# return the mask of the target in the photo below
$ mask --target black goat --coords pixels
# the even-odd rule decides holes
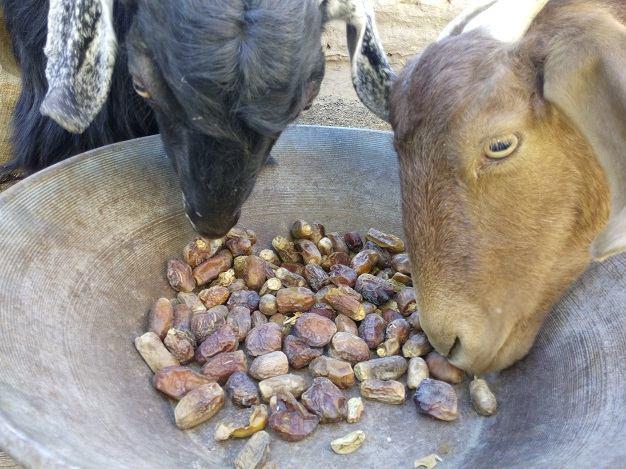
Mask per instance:
[[[324,72],[324,58],[320,43],[323,23],[336,17],[346,20],[355,89],[365,104],[386,119],[384,111],[376,106],[387,93],[392,76],[376,34],[372,16],[363,0],[49,0],[3,0],[6,18],[22,73],[23,90],[15,113],[14,158],[5,170],[20,168],[32,172],[87,149],[160,131],[165,147],[180,179],[187,214],[194,227],[207,236],[221,236],[236,223],[241,206],[251,192],[257,175],[279,135],[317,95]]]

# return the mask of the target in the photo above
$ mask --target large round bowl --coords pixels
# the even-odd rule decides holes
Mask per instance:
[[[146,329],[146,313],[154,298],[174,295],[164,280],[164,261],[178,255],[193,233],[183,214],[178,184],[157,136],[110,146],[68,160],[23,181],[0,196],[0,445],[20,462],[30,467],[187,468],[229,467],[244,441],[214,442],[214,424],[234,410],[230,404],[209,422],[191,431],[180,431],[173,424],[173,403],[151,387],[151,372],[133,347],[133,339]],[[412,403],[396,406],[367,402],[364,419],[358,424],[323,425],[307,440],[290,444],[273,437],[271,458],[282,468],[410,468],[416,459],[435,452],[443,459],[441,467],[622,467],[626,459],[625,388],[626,257],[622,256],[602,264],[594,264],[552,311],[529,357],[492,380],[501,407],[494,418],[479,418],[470,408],[465,384],[458,387],[462,415],[452,424],[418,415]],[[265,168],[243,212],[241,224],[256,230],[263,245],[276,233],[285,233],[292,218],[323,221],[332,230],[377,228],[402,233],[397,168],[390,133],[338,128],[294,127],[286,131],[274,149],[275,164]],[[350,456],[340,456],[330,452],[329,441],[359,427],[368,435],[364,447]]]

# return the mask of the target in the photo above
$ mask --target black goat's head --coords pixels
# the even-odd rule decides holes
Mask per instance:
[[[237,221],[241,207],[252,190],[257,175],[280,134],[317,95],[324,72],[324,57],[320,42],[323,22],[337,17],[347,21],[354,87],[365,104],[384,119],[391,72],[377,37],[372,17],[363,0],[183,0],[172,2],[165,0],[134,0],[124,2],[135,10],[133,24],[127,38],[129,67],[137,93],[146,99],[154,109],[166,151],[173,163],[181,183],[187,215],[198,231],[210,237],[222,237]],[[85,129],[99,111],[109,92],[116,51],[116,39],[111,20],[114,0],[51,0],[46,50],[49,90],[40,110],[69,131],[79,133]]]

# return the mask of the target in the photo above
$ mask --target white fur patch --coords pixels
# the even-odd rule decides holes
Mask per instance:
[[[456,35],[479,29],[496,40],[507,43],[514,43],[521,39],[538,13],[545,7],[549,0],[478,0],[469,8],[464,11],[443,30],[438,39],[442,40],[452,35]]]

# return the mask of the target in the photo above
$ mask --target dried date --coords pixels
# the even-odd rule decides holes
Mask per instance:
[[[430,376],[429,370],[425,360],[419,357],[412,357],[409,361],[407,376],[407,386],[411,389],[416,389],[422,381]]]
[[[368,360],[370,355],[368,346],[360,337],[346,332],[338,332],[332,337],[331,346],[329,352],[332,356],[349,362],[353,364],[362,361]]]
[[[196,426],[208,420],[219,411],[224,404],[224,393],[220,386],[216,383],[210,383],[201,386],[187,393],[177,404],[175,410],[175,417],[176,425],[181,429],[188,429]]]
[[[273,322],[269,322],[251,330],[245,340],[245,346],[248,353],[253,357],[280,350],[282,345],[282,330],[281,326]]]
[[[384,319],[380,315],[373,313],[367,315],[360,324],[358,330],[358,334],[366,343],[370,349],[375,349],[385,340],[385,329],[386,325]]]
[[[356,323],[352,319],[345,315],[340,314],[335,317],[335,324],[338,332],[344,332],[352,334],[357,336],[359,335],[358,330]]]
[[[177,291],[189,292],[193,291],[196,286],[191,267],[186,263],[179,259],[170,259],[167,264],[166,277],[171,287]]]
[[[283,391],[279,395],[273,396],[270,402],[270,416],[268,425],[278,436],[287,441],[293,442],[301,440],[312,434],[319,422],[318,417],[308,412],[304,406],[297,401],[293,395],[287,391]]]
[[[228,308],[223,305],[218,305],[206,311],[197,312],[192,315],[190,323],[191,325],[191,330],[196,339],[197,343],[201,343],[209,336],[225,324],[226,319],[228,312]]]
[[[166,348],[159,337],[153,332],[147,332],[141,336],[136,338],[134,343],[137,350],[151,370],[156,373],[156,372],[165,367],[178,365],[180,364]]]
[[[260,298],[259,294],[255,291],[251,290],[242,290],[231,293],[231,294],[226,304],[230,310],[231,309],[237,306],[242,306],[246,307],[250,311],[256,310],[259,305]]]
[[[203,375],[194,371],[189,368],[181,366],[169,366],[160,369],[155,374],[153,378],[153,384],[155,388],[173,399],[179,400],[189,392],[203,385],[211,382],[211,380]]]
[[[207,309],[213,308],[215,306],[221,305],[225,304],[228,299],[230,295],[229,291],[225,286],[217,285],[203,290],[199,292],[198,296]]]
[[[402,347],[402,353],[404,357],[408,358],[419,357],[425,355],[432,350],[432,347],[424,333],[419,332],[410,336],[407,340]]]
[[[210,240],[202,237],[198,237],[186,245],[183,251],[183,255],[185,262],[193,268],[196,267],[213,256],[223,247],[224,239],[222,238]]]
[[[361,396],[362,396],[368,399],[390,404],[403,404],[406,396],[405,392],[405,388],[403,384],[397,381],[391,380],[367,379],[361,383],[360,388]]]
[[[285,288],[278,291],[276,296],[278,312],[285,314],[296,312],[304,312],[309,310],[315,303],[315,297],[313,293],[310,289],[303,287],[292,287],[288,288]]]
[[[329,280],[338,287],[344,285],[350,287],[354,287],[357,281],[357,275],[355,271],[351,268],[342,264],[335,264],[330,269]]]
[[[235,371],[228,379],[225,386],[226,392],[233,402],[237,405],[244,407],[255,405],[260,403],[260,397],[258,388],[256,382],[243,371]]]
[[[351,364],[345,361],[322,355],[312,361],[309,365],[309,370],[312,375],[316,377],[319,376],[326,377],[329,379],[341,389],[346,389],[351,387],[355,381],[355,376]]]
[[[337,328],[334,322],[317,314],[306,313],[299,317],[296,321],[294,327],[294,333],[299,337],[306,341],[309,346],[316,347],[322,347],[328,344],[337,331]]]
[[[301,399],[302,403],[308,410],[319,417],[320,423],[332,423],[341,421],[345,418],[347,411],[347,399],[341,390],[327,378],[323,377],[316,377],[309,388],[302,394]]]
[[[385,233],[381,231],[371,228],[367,233],[366,238],[376,244],[382,248],[394,253],[399,253],[404,251],[404,243],[401,239],[394,235]]]
[[[360,234],[356,231],[351,231],[344,234],[344,241],[349,249],[353,252],[358,252],[362,249],[363,245],[363,240]]]
[[[322,257],[320,252],[315,243],[307,239],[300,239],[295,242],[296,249],[302,257],[305,264],[313,264],[320,265]]]
[[[373,378],[381,380],[396,380],[402,376],[407,371],[408,367],[407,360],[399,356],[388,356],[390,357],[379,358],[361,362],[354,366],[354,371],[355,375],[359,381],[362,381]]]
[[[453,384],[457,384],[463,381],[465,377],[465,373],[460,369],[451,364],[448,359],[434,351],[432,351],[426,356],[425,360],[432,376],[437,379]]]
[[[249,369],[249,375],[260,381],[266,379],[282,375],[287,374],[289,370],[289,365],[287,356],[281,351],[275,351],[257,357],[252,362]]]
[[[285,337],[283,345],[283,351],[287,357],[288,361],[292,368],[297,369],[305,367],[313,360],[321,355],[323,351],[321,348],[315,348],[308,345],[307,342],[302,339],[292,335],[289,335]]]
[[[386,338],[389,339],[395,338],[401,346],[408,338],[410,330],[410,326],[408,322],[403,318],[395,319],[388,324],[386,328]]]
[[[292,374],[286,374],[266,379],[259,382],[259,387],[263,399],[267,401],[280,391],[287,391],[295,397],[299,397],[308,386],[307,380],[303,376]]]
[[[149,314],[149,323],[148,330],[154,332],[160,339],[164,339],[169,329],[172,327],[173,323],[174,312],[172,304],[167,298],[160,298],[153,304]]]
[[[195,346],[196,342],[194,337],[190,330],[171,328],[168,332],[164,340],[164,343],[166,347],[175,358],[182,364],[186,364],[193,360],[195,351]]]
[[[240,341],[244,340],[251,329],[252,325],[251,314],[249,309],[244,306],[236,306],[231,309],[226,318],[226,322],[233,330],[239,342]]]
[[[227,271],[231,267],[233,260],[233,256],[229,250],[223,249],[214,256],[205,261],[193,269],[193,275],[198,286],[201,286],[206,284],[217,278],[220,273]]]
[[[333,288],[328,291],[325,296],[325,301],[333,307],[336,311],[345,315],[356,321],[362,320],[365,316],[365,310],[360,301],[360,300],[348,292],[349,287],[344,286],[340,288]]]
[[[309,264],[305,267],[304,276],[313,291],[318,291],[323,287],[329,284],[330,280],[328,275],[321,266],[314,264]]]
[[[223,325],[205,339],[196,350],[195,355],[195,359],[199,364],[203,364],[211,357],[220,353],[233,351],[237,348],[238,340],[232,328],[228,325]]]
[[[454,388],[449,384],[445,382],[427,378],[421,381],[414,395],[413,399],[418,411],[424,413],[441,420],[448,421],[456,420],[459,414],[457,406],[457,397]]]
[[[202,368],[202,373],[210,379],[219,383],[224,384],[232,374],[238,371],[245,372],[247,369],[247,360],[243,351],[238,350],[234,352],[226,352],[220,353],[208,359]]]
[[[361,294],[364,299],[375,305],[380,306],[390,300],[394,296],[395,291],[387,280],[369,274],[363,274],[358,277],[355,286],[355,290]]]
[[[265,262],[260,257],[250,255],[245,258],[243,269],[242,277],[247,287],[253,290],[259,290],[263,285],[267,278]]]
[[[294,243],[290,241],[286,238],[282,236],[276,236],[272,241],[272,245],[275,250],[278,254],[282,262],[291,263],[302,263],[302,257],[296,250]]]

